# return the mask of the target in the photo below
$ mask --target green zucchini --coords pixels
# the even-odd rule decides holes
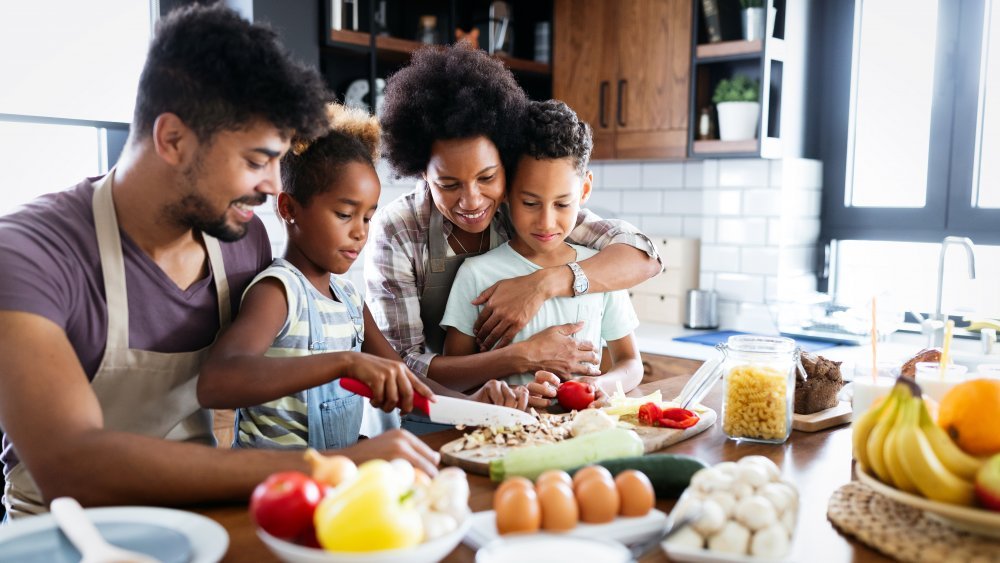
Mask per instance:
[[[635,432],[621,428],[613,428],[569,439],[556,443],[515,449],[501,458],[490,462],[489,469],[491,480],[498,483],[511,476],[523,476],[532,480],[547,469],[560,469],[564,470],[609,459],[642,455],[644,448],[642,441]]]
[[[709,466],[704,461],[691,456],[679,454],[652,454],[641,456],[604,460],[596,463],[607,468],[613,476],[629,468],[640,471],[649,478],[653,486],[657,498],[666,499],[678,498],[683,491],[689,484],[692,476],[698,471]],[[572,475],[584,466],[573,468],[569,473]]]

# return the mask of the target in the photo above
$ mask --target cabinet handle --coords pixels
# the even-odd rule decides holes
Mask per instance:
[[[618,81],[617,90],[617,100],[616,117],[618,125],[622,127],[627,126],[623,116],[623,91],[627,84],[627,80],[622,79]]]
[[[599,94],[599,123],[601,128],[608,128],[605,109],[606,105],[607,92],[610,86],[609,81],[603,81],[600,83]]]

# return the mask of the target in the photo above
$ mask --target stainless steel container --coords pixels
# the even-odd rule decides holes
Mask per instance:
[[[716,291],[711,290],[693,289],[688,291],[687,296],[687,311],[685,327],[693,329],[714,329],[719,327],[717,304],[718,298]]]

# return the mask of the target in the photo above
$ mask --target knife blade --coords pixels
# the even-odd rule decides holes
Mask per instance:
[[[414,408],[427,414],[432,422],[446,424],[473,426],[501,426],[510,427],[518,425],[537,425],[539,420],[530,414],[513,408],[438,395],[432,404],[425,396],[414,394]],[[347,390],[369,398],[373,396],[369,386],[357,379],[343,377],[339,379],[341,386]]]

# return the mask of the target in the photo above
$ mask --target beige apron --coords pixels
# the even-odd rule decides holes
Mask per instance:
[[[124,262],[120,234],[112,197],[113,171],[96,184],[93,200],[93,210],[107,302],[108,318],[106,350],[91,385],[102,409],[104,428],[178,441],[191,441],[214,445],[210,411],[200,407],[196,396],[197,374],[210,346],[193,352],[175,353],[160,353],[129,348],[128,308]],[[5,489],[5,496],[8,514],[13,518],[48,511],[41,494],[22,462],[11,471]],[[217,292],[221,332],[230,322],[230,293],[218,240],[202,233]]]

